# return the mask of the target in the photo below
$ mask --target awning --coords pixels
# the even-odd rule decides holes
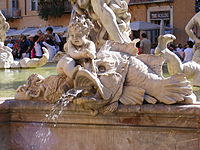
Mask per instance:
[[[26,32],[36,29],[34,28],[26,28],[24,29],[12,31],[7,33],[7,36],[18,36],[25,33]]]
[[[46,32],[46,28],[48,27],[43,27],[41,28],[37,28],[33,30],[28,31],[23,33],[25,35],[36,35],[37,33],[37,31],[41,30],[44,34]],[[56,26],[52,27],[53,29],[53,33],[58,33],[56,34],[65,33],[63,32],[67,31],[67,27],[57,27]]]
[[[30,35],[36,35],[38,30],[40,30],[44,33],[46,32],[46,28],[48,27],[44,27],[40,28],[27,28],[19,30],[11,30],[11,29],[7,32],[7,36],[17,36],[22,34],[27,36]],[[51,27],[53,28],[53,32],[59,34],[63,33],[67,31],[67,27],[61,27],[53,26],[55,27]]]
[[[12,32],[16,31],[16,29],[10,29],[5,33],[8,34]]]

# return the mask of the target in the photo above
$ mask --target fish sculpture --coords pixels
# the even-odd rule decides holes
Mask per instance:
[[[92,110],[97,113],[99,110],[103,112],[112,112],[118,109],[119,104],[128,105],[140,105],[147,102],[152,104],[159,103],[170,104],[181,103],[185,103],[189,104],[194,102],[196,98],[192,91],[192,87],[189,82],[186,78],[184,74],[179,73],[167,78],[164,78],[158,68],[162,67],[159,62],[156,68],[154,63],[148,63],[160,59],[160,57],[151,55],[139,56],[135,57],[122,52],[111,51],[112,47],[108,45],[103,46],[97,54],[97,58],[95,62],[97,70],[97,74],[94,74],[85,69],[81,69],[76,73],[74,83],[74,89],[82,89],[82,94],[77,94],[80,96],[71,99],[73,103],[81,105],[85,108]]]

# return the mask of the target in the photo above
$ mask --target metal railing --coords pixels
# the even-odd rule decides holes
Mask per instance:
[[[142,4],[155,3],[168,2],[172,2],[175,0],[130,0],[129,5],[134,4]]]
[[[15,8],[9,8],[7,9],[3,9],[2,12],[7,19],[16,19],[14,18],[18,19],[16,18],[21,18],[21,9]]]

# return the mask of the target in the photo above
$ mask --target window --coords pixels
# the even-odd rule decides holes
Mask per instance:
[[[199,12],[200,10],[200,0],[196,0],[196,3],[195,8],[196,12]]]
[[[38,0],[30,0],[30,10],[33,11],[37,11],[38,9]]]
[[[12,7],[10,8],[18,8],[18,0],[12,0]]]

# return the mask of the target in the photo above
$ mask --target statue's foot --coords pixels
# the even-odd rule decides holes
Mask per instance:
[[[77,65],[72,71],[72,77],[70,78],[74,79],[76,75],[76,73],[82,69],[83,68],[79,65]]]

